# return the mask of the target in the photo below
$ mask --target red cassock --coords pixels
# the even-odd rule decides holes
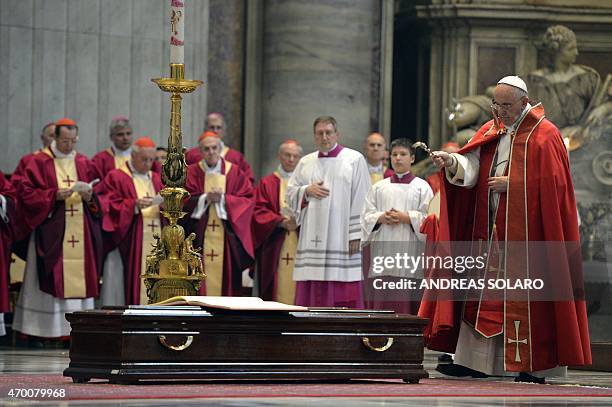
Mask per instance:
[[[254,246],[256,251],[256,255],[259,277],[259,296],[266,300],[276,300],[276,282],[281,251],[286,235],[286,230],[277,226],[284,219],[280,212],[279,194],[280,190],[280,179],[274,173],[262,178],[255,189],[255,206],[252,225]]]
[[[222,159],[221,166],[221,173],[226,175],[225,204],[227,220],[222,220],[225,232],[223,267],[222,295],[240,295],[242,284],[242,271],[252,265],[254,258],[251,224],[254,206],[253,197],[253,188],[247,177],[236,165],[232,165],[230,171],[226,173],[226,162]],[[183,218],[186,231],[186,236],[193,231],[196,235],[194,248],[203,247],[204,237],[203,232],[208,222],[208,209],[200,219],[192,219],[190,215],[196,206],[199,198],[204,193],[205,174],[198,162],[189,166],[186,187],[191,195],[185,205],[185,211],[190,213]]]
[[[115,157],[112,148],[107,149],[99,152],[92,157],[91,161],[94,166],[94,178],[98,178],[102,181],[105,177],[111,170],[115,169]],[[161,173],[161,166],[156,160],[153,163],[152,171],[157,173]]]
[[[3,195],[6,201],[6,207],[7,223],[0,217],[0,313],[9,312],[9,298],[8,291],[9,273],[11,253],[11,245],[13,238],[13,228],[16,222],[15,213],[16,192],[12,184],[7,180],[2,172],[0,172],[0,195]]]
[[[238,166],[250,181],[251,185],[254,185],[254,176],[251,167],[240,152],[234,149],[225,146],[226,151],[224,155],[222,154],[223,158],[228,161]],[[198,147],[194,147],[185,153],[185,157],[187,165],[190,165],[198,162],[202,160],[202,155]]]
[[[26,167],[24,180],[19,186],[20,206],[26,226],[31,230],[36,230],[36,246],[37,266],[41,291],[45,292],[59,298],[64,298],[62,245],[64,236],[66,210],[64,201],[56,201],[56,194],[58,189],[53,154],[49,148],[36,155]],[[98,283],[99,273],[102,269],[102,239],[100,225],[101,207],[94,193],[94,198],[90,204],[83,204],[84,211],[85,277],[86,297],[94,297],[98,296]],[[92,180],[93,166],[86,156],[76,153],[75,162],[78,180],[88,182]]]
[[[583,297],[582,263],[575,197],[570,173],[568,156],[558,129],[544,117],[544,110],[541,105],[536,105],[529,112],[519,126],[513,138],[508,174],[509,182],[507,193],[501,194],[495,223],[497,242],[524,255],[506,256],[506,274],[530,276],[529,272],[547,277],[546,281]],[[437,301],[435,292],[426,290],[418,315],[431,319],[426,331],[427,346],[431,349],[449,352],[455,351],[462,312],[464,321],[490,337],[500,333],[504,335],[505,371],[536,371],[561,366],[591,364],[591,355],[585,301],[568,296],[542,301],[517,301],[511,300],[472,302]],[[500,135],[492,120],[486,123],[459,153],[466,153],[480,147],[480,170],[476,187],[469,189],[451,185],[440,171],[441,199],[439,227],[430,216],[422,227],[423,231],[435,232],[438,242],[489,240],[489,201],[487,181]],[[555,242],[555,253],[544,257],[541,253],[526,254],[527,242]],[[443,272],[432,270],[431,277]]]
[[[137,193],[132,179],[125,171],[118,169],[114,169],[107,174],[102,185],[98,190],[100,201],[102,201],[106,211],[103,220],[103,231],[109,233],[114,247],[118,247],[124,268],[126,304],[140,304],[140,282],[143,241],[142,224],[143,220],[142,213],[135,214],[136,203],[138,199]],[[151,172],[152,181],[155,192],[159,192],[163,187],[159,173]]]

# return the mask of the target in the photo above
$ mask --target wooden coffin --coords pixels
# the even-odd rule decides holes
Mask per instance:
[[[399,378],[411,383],[418,383],[419,379],[429,377],[423,368],[423,330],[427,321],[414,316],[372,311],[311,310],[304,312],[244,312],[213,310],[190,306],[170,306],[164,307],[139,306],[126,308],[111,308],[71,313],[66,316],[71,325],[70,365],[63,373],[77,382],[86,382],[93,378],[107,379],[115,384],[151,380],[248,379],[316,379]]]

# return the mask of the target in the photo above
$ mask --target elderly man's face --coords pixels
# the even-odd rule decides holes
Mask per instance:
[[[200,150],[206,163],[209,167],[213,167],[217,165],[220,157],[220,140],[216,137],[205,137],[200,143]]]
[[[112,136],[111,134],[111,139],[115,147],[116,148],[122,151],[126,150],[131,146],[132,142],[132,129],[129,127],[120,127],[114,129]]]
[[[385,154],[385,139],[380,135],[375,133],[368,136],[366,142],[365,151],[365,155],[367,159],[370,164],[377,165],[384,158]]]
[[[155,148],[141,148],[139,152],[133,151],[132,154],[132,163],[134,167],[137,172],[143,174],[151,170],[153,163],[156,158],[156,153]]]
[[[78,133],[76,128],[69,129],[68,127],[62,126],[60,129],[60,134],[55,139],[57,149],[63,154],[70,154],[74,149],[78,140]]]
[[[314,130],[314,135],[315,143],[319,151],[324,152],[329,152],[337,142],[339,135],[332,123],[318,123]]]
[[[299,161],[301,156],[301,148],[295,144],[284,144],[281,148],[279,154],[279,160],[284,171],[289,172],[293,172]]]
[[[520,98],[516,94],[515,88],[509,85],[503,84],[498,84],[495,89],[492,105],[500,119],[505,126],[510,126],[516,122],[525,106],[527,105],[528,99],[527,97]]]
[[[223,117],[215,114],[210,114],[207,119],[207,125],[206,130],[215,132],[220,138],[224,138],[225,125]]]

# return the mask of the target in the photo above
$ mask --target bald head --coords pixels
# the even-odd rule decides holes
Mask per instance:
[[[374,166],[378,166],[384,158],[385,154],[386,146],[386,140],[380,133],[374,132],[367,137],[365,141],[365,153],[366,159],[370,165]]]
[[[225,134],[225,121],[223,115],[220,113],[214,112],[207,115],[206,121],[206,130],[215,132],[221,138],[223,138]]]

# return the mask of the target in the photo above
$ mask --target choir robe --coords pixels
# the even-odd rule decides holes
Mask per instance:
[[[427,182],[409,172],[400,177],[396,174],[382,180],[373,185],[367,195],[361,218],[362,238],[362,243],[373,243],[364,248],[364,258],[367,251],[369,259],[364,261],[364,265],[370,266],[370,259],[376,256],[386,256],[393,257],[400,252],[408,252],[414,256],[420,255],[423,246],[415,243],[426,241],[426,235],[420,233],[421,225],[426,217],[429,203],[433,196],[433,192]],[[367,270],[368,280],[365,290],[366,296],[366,307],[373,309],[391,309],[401,313],[417,314],[419,305],[418,294],[416,290],[406,294],[373,289],[374,279],[383,277],[387,281],[398,280],[402,278],[423,278],[419,271],[409,274],[405,269],[385,268],[383,273],[375,273],[371,270]],[[384,212],[393,208],[408,214],[410,218],[410,224],[393,225],[377,224],[377,220]]]
[[[360,252],[351,255],[349,251],[349,241],[361,239],[360,218],[366,195],[371,185],[365,159],[361,153],[338,144],[328,153],[316,152],[306,155],[300,160],[289,181],[286,198],[289,205],[296,217],[300,230],[294,275],[296,283],[296,304],[306,306],[345,306],[355,308],[363,308],[361,256]],[[329,191],[329,196],[322,199],[309,198],[305,196],[307,187],[320,180]]]
[[[240,152],[221,143],[222,148],[221,157],[230,162],[237,165],[242,172],[246,175],[252,185],[254,185],[254,175],[250,166],[243,156]],[[185,158],[187,165],[190,165],[201,161],[203,157],[198,147],[194,147],[185,153]]]
[[[102,293],[101,297],[103,305],[123,305],[146,304],[146,293],[143,289],[141,275],[143,271],[144,260],[151,250],[152,236],[155,232],[161,234],[161,222],[158,204],[144,209],[137,209],[137,199],[145,197],[147,193],[152,197],[160,191],[163,187],[159,174],[152,171],[145,175],[134,174],[128,161],[119,169],[112,170],[108,173],[100,190],[100,198],[108,209],[103,218],[103,230],[109,234],[113,243],[117,248],[117,253],[107,256],[104,268]],[[114,261],[119,254],[120,262]]]
[[[258,277],[259,296],[266,300],[272,300],[291,304],[295,303],[295,283],[293,275],[299,230],[289,231],[279,226],[284,214],[291,214],[285,202],[285,192],[290,174],[283,173],[280,167],[279,170],[261,179],[255,190],[255,207],[252,224],[254,245],[256,250]]]
[[[206,173],[206,166],[203,160],[189,166],[186,184],[186,188],[191,195],[185,205],[185,211],[189,213],[183,220],[187,235],[192,232],[197,235],[193,244],[195,248],[202,248],[204,268],[207,277],[200,290],[201,295],[214,295],[239,296],[242,288],[242,271],[252,265],[254,258],[251,225],[254,206],[252,185],[239,167],[220,158],[213,172]],[[205,201],[206,193],[205,186],[209,188],[214,185],[225,189],[221,202],[210,205]],[[223,260],[222,264],[214,263]],[[204,185],[208,177],[208,183]],[[222,237],[216,232],[222,233]],[[223,254],[219,255],[220,250]]]
[[[131,154],[131,149],[118,154],[112,146],[100,152],[93,156],[91,160],[95,168],[95,177],[102,181],[111,170],[121,168],[123,164],[130,160]],[[152,170],[157,173],[161,173],[161,165],[156,161],[154,161]]]
[[[56,172],[56,165],[76,174],[76,180],[68,176],[62,183],[61,188],[67,188],[77,181],[91,182],[93,165],[84,155],[74,152],[67,157],[56,158],[57,151],[53,144],[34,157],[26,167],[24,181],[19,185],[20,206],[27,226],[33,231],[28,245],[27,264],[23,285],[15,312],[14,328],[26,334],[43,337],[53,337],[68,336],[70,328],[63,314],[94,307],[93,298],[98,295],[98,274],[101,269],[102,243],[100,226],[101,208],[94,193],[92,202],[85,204],[75,192],[65,201],[56,201],[56,193],[59,188]],[[82,228],[78,227],[70,238],[66,234],[67,216],[72,216],[80,211],[82,218]],[[70,259],[64,259],[64,249],[69,243],[73,248],[81,246],[77,251],[70,251]],[[65,262],[68,272],[64,272]]]
[[[560,246],[553,256],[530,255],[506,256],[505,276],[519,277],[531,271],[544,274],[545,284],[554,282],[561,289],[569,288],[572,298],[560,298],[554,301],[487,301],[473,302],[436,301],[435,292],[425,291],[418,315],[430,319],[425,334],[427,346],[431,349],[452,353],[456,351],[455,362],[489,374],[499,374],[504,372],[562,373],[560,367],[571,365],[587,365],[592,363],[585,303],[583,299],[573,300],[573,293],[583,293],[582,266],[576,206],[567,153],[558,129],[544,117],[544,108],[539,104],[528,109],[515,125],[515,134],[503,134],[501,126],[488,121],[458,153],[464,157],[478,151],[478,171],[471,175],[464,169],[469,167],[461,157],[457,173],[453,177],[441,171],[440,212],[438,242],[492,240],[508,249],[507,242],[514,242],[514,247],[526,246],[528,242],[553,242]],[[487,179],[493,171],[496,151],[507,150],[509,164],[504,173],[509,177],[508,191],[499,195],[497,214],[490,217],[491,202]],[[451,184],[462,180],[469,186],[468,178],[475,178],[475,187],[466,188]],[[431,277],[437,277],[437,270],[431,270]],[[494,228],[488,221],[494,218]],[[503,142],[509,143],[502,149]]]

